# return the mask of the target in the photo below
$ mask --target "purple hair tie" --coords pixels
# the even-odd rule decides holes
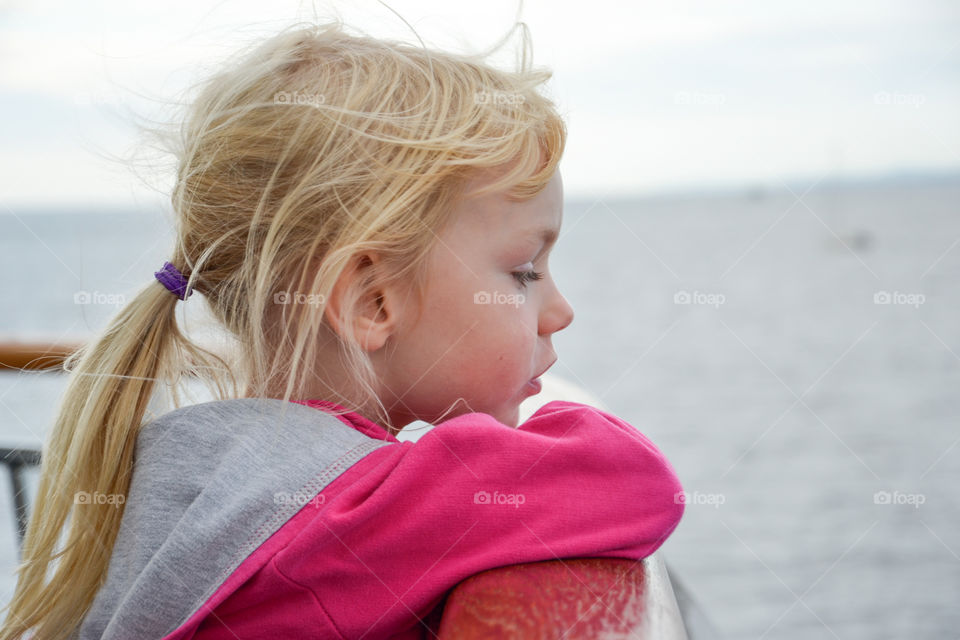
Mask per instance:
[[[164,262],[162,269],[154,274],[157,280],[173,293],[181,300],[184,300],[194,293],[192,289],[187,290],[187,284],[188,280],[169,262]]]

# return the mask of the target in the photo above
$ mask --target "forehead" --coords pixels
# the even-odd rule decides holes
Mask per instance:
[[[456,208],[451,224],[454,235],[469,235],[476,241],[482,238],[516,241],[525,239],[532,243],[544,240],[543,235],[554,236],[559,233],[562,220],[562,182],[558,171],[543,189],[533,197],[522,201],[510,199],[505,192],[486,194],[465,200]]]

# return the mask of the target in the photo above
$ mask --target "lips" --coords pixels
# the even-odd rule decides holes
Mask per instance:
[[[539,393],[542,389],[542,384],[540,377],[546,373],[555,363],[557,359],[554,359],[550,364],[526,384],[526,390],[533,395]]]
[[[555,358],[548,366],[539,373],[534,376],[534,380],[539,378],[543,375],[555,364],[557,360]]]

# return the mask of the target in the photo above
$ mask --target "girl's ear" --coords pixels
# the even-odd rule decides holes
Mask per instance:
[[[377,270],[383,268],[382,259],[375,253],[366,253],[354,257],[338,278],[327,301],[324,315],[330,326],[342,339],[346,340],[349,328],[357,342],[365,351],[372,352],[381,348],[399,325],[402,301],[396,288],[377,283]],[[349,298],[356,300],[353,309],[349,309]]]

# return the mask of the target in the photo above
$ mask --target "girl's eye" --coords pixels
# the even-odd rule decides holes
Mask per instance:
[[[520,285],[524,286],[529,282],[539,280],[543,278],[543,273],[531,270],[529,271],[522,271],[512,272],[512,274],[519,283]]]

